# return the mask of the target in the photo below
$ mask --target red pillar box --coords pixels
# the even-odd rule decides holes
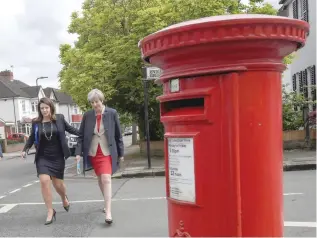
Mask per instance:
[[[262,15],[232,15],[200,19],[174,25],[148,36],[139,43],[143,59],[153,65],[163,69],[161,80],[163,87],[163,95],[159,97],[161,112],[161,120],[165,128],[166,188],[168,203],[169,236],[199,236],[283,236],[282,148],[281,74],[285,69],[282,59],[289,54],[304,46],[309,26],[307,22],[281,17]]]

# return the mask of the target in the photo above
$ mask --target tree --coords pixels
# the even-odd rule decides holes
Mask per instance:
[[[138,121],[139,125],[140,139],[144,138],[144,119],[143,86],[141,80],[141,69],[144,63],[141,59],[140,51],[137,46],[140,39],[167,26],[188,20],[217,15],[243,13],[260,13],[276,15],[277,10],[262,0],[250,0],[249,4],[243,4],[238,0],[85,0],[82,6],[82,13],[72,13],[72,20],[68,31],[79,35],[75,46],[65,45],[60,45],[60,56],[63,67],[59,75],[62,90],[70,94],[82,109],[86,110],[89,106],[86,99],[87,92],[93,88],[99,88],[104,92],[108,105],[116,107],[120,113],[130,113],[134,121]],[[159,140],[163,138],[163,128],[160,122],[159,105],[155,98],[162,93],[162,87],[152,84],[149,88],[149,110],[150,136],[151,140]]]
[[[132,118],[131,114],[127,113],[121,113],[119,118],[120,120],[121,127],[124,129],[129,126],[131,126],[132,122]]]
[[[283,85],[282,89],[283,117],[283,129],[284,131],[291,130],[298,130],[306,126],[306,125],[310,127],[315,127],[316,125],[316,111],[310,112],[308,116],[306,121],[304,121],[303,108],[305,107],[303,106],[316,105],[316,101],[311,100],[305,98],[303,93],[291,92],[287,92],[286,88],[287,86],[288,85]]]
[[[295,92],[287,92],[286,88],[287,86],[288,85],[283,85],[282,90],[282,101],[283,125],[283,129],[284,131],[291,130],[297,130],[304,126],[303,115],[302,110],[299,109],[303,106],[305,100],[304,99],[303,95],[299,94]]]

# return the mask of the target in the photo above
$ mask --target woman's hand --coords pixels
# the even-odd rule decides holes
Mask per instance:
[[[76,163],[78,163],[80,161],[81,157],[80,155],[77,155],[75,158]]]
[[[26,152],[24,151],[22,151],[21,156],[22,159],[25,159],[26,157]]]
[[[119,160],[120,162],[124,162],[124,157],[120,157]]]

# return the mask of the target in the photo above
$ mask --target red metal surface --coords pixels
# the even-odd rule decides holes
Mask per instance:
[[[285,69],[281,59],[304,45],[309,26],[306,22],[288,18],[258,15],[234,15],[207,18],[183,23],[164,29],[145,38],[139,44],[144,60],[162,69],[163,95],[157,98],[161,103],[161,120],[165,128],[166,188],[168,203],[169,236],[189,236],[195,237],[212,236],[255,236],[279,237],[283,236],[282,154],[281,72]],[[171,137],[193,137],[194,144],[195,202],[190,203],[170,198],[167,139]],[[202,97],[203,103],[192,105],[173,106],[172,102]],[[179,92],[170,93],[170,79],[180,78]]]
[[[75,114],[77,115],[72,115],[72,122],[81,122],[82,119],[82,115],[80,114]]]

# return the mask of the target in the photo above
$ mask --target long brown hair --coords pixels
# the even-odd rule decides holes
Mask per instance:
[[[52,100],[46,97],[42,98],[41,98],[38,103],[37,110],[38,108],[38,117],[33,120],[33,121],[38,122],[42,122],[43,118],[43,116],[40,109],[40,106],[42,103],[48,105],[50,107],[51,119],[53,121],[57,120],[56,119],[55,108],[54,104]]]

